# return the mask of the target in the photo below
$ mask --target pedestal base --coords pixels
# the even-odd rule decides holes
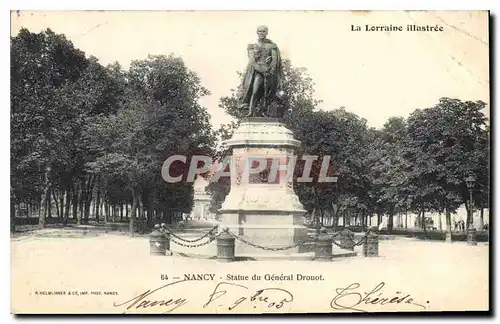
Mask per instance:
[[[302,213],[295,214],[291,213],[269,212],[265,213],[261,211],[257,212],[245,211],[240,211],[236,213],[226,213],[221,215],[221,221],[228,229],[243,240],[235,240],[235,253],[238,257],[247,254],[264,254],[269,253],[287,255],[311,252],[314,248],[313,244],[309,244],[305,245],[301,244],[287,249],[279,249],[308,241],[308,229],[303,225],[302,218]]]
[[[243,121],[235,131],[231,139],[225,141],[225,145],[232,150],[231,167],[231,189],[221,207],[220,221],[242,240],[235,239],[235,257],[253,254],[269,254],[290,255],[302,252],[308,252],[314,249],[313,244],[296,246],[294,245],[308,240],[308,231],[304,224],[303,216],[306,211],[294,191],[290,175],[294,174],[295,158],[294,153],[301,143],[293,138],[293,134],[279,119],[259,118],[250,118]]]

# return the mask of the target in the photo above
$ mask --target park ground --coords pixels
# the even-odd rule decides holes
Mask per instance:
[[[489,243],[479,243],[475,247],[463,242],[449,243],[387,236],[379,241],[380,257],[368,258],[361,256],[361,247],[356,247],[357,257],[335,259],[330,262],[287,260],[245,261],[222,263],[208,257],[185,257],[191,249],[172,244],[173,256],[150,257],[148,235],[128,236],[126,232],[96,230],[89,226],[83,230],[52,228],[14,235],[11,239],[11,310],[15,313],[162,313],[169,310],[173,313],[221,313],[276,312],[323,312],[354,311],[348,307],[366,311],[420,311],[487,310],[489,306]],[[187,300],[175,310],[170,306],[126,309],[127,305],[118,305],[148,290],[198,274],[213,274],[213,280],[180,282],[149,296],[150,300],[167,300],[175,297]],[[293,300],[276,309],[263,302],[251,301],[251,295],[262,288],[277,288],[286,290],[293,295]],[[414,302],[382,305],[356,301],[375,289],[372,298],[394,298],[409,294]],[[230,282],[247,287],[235,286],[215,302],[205,305],[219,282]],[[188,239],[199,237],[209,229],[199,228],[177,233]],[[196,250],[197,254],[206,256],[215,253],[215,242]],[[242,294],[251,294],[232,311],[228,309]],[[352,288],[350,295],[339,298],[337,293],[348,286]],[[249,277],[238,281],[229,280],[228,275]],[[292,276],[292,280],[272,280],[281,276]],[[279,294],[268,298],[282,298]],[[65,295],[47,295],[54,292]],[[252,276],[260,276],[255,280],[251,280]],[[336,303],[331,303],[337,295]]]

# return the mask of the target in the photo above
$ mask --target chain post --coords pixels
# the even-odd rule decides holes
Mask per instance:
[[[349,250],[354,251],[355,242],[354,240],[355,236],[353,232],[346,228],[339,233],[340,239],[340,243],[342,247],[343,248]]]
[[[377,257],[379,254],[379,237],[376,231],[378,229],[375,227],[373,227],[369,229],[365,235],[365,240],[363,246],[363,256],[368,257]]]
[[[165,223],[163,223],[160,225],[163,234],[165,238],[165,245],[166,255],[172,256],[172,252],[170,249],[170,240],[171,242],[170,234]]]
[[[235,258],[235,239],[229,232],[228,227],[224,227],[221,234],[217,238],[217,260],[221,262],[233,262]]]
[[[315,242],[315,253],[314,260],[323,261],[331,261],[332,257],[332,246],[333,240],[330,235],[328,235],[326,227],[322,227],[316,241]]]
[[[165,238],[162,232],[159,224],[156,224],[153,231],[152,232],[149,237],[150,245],[150,255],[159,256],[165,256],[166,254],[166,245]]]

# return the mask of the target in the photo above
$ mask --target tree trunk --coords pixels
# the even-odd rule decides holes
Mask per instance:
[[[392,212],[390,212],[392,213],[388,215],[387,228],[389,233],[391,233],[393,229],[394,216]]]
[[[167,209],[169,208],[165,207],[165,223],[169,225],[173,224],[172,223],[172,212]]]
[[[52,201],[50,191],[49,192],[46,203],[47,204],[46,209],[48,213],[48,218],[52,218],[52,210],[51,206],[52,208],[51,201]]]
[[[84,220],[84,190],[83,183],[79,191],[78,200],[78,204],[77,223],[78,225],[82,225]]]
[[[139,229],[141,234],[144,234],[145,219],[145,215],[144,206],[141,196],[137,197],[137,202],[139,211],[140,227]]]
[[[424,237],[426,238],[427,234],[426,227],[425,214],[425,210],[422,204],[422,225],[424,233]]]
[[[442,231],[442,216],[441,211],[438,215],[439,223],[439,230]]]
[[[79,201],[78,203],[79,207],[79,211],[77,220],[77,224],[80,225],[81,225],[84,218],[84,211],[85,191],[85,179],[81,179],[81,184],[79,192]]]
[[[390,206],[388,218],[387,223],[387,228],[389,233],[391,233],[393,229],[394,213],[394,207],[392,206]]]
[[[109,217],[108,210],[108,202],[106,199],[104,202],[104,223],[108,223],[108,215]]]
[[[66,190],[63,189],[61,192],[60,199],[59,198],[60,210],[60,216],[59,216],[62,220],[64,217],[64,199],[66,191]]]
[[[64,214],[64,218],[63,222],[65,226],[68,224],[69,212],[70,208],[71,194],[71,190],[69,187],[66,191],[65,208]]]
[[[85,184],[84,180],[82,180],[79,192],[78,209],[78,219],[77,223],[80,225],[81,224],[83,224],[84,216],[84,210],[85,190]]]
[[[484,226],[484,208],[481,207],[480,210],[480,219],[479,230],[482,231]]]
[[[153,210],[151,202],[151,200],[150,198],[148,203],[147,210],[147,228],[151,229],[152,227],[153,218],[152,217]]]
[[[46,223],[45,220],[46,212],[47,208],[48,200],[50,200],[50,191],[52,186],[51,179],[51,168],[50,166],[46,168],[45,173],[45,185],[42,196],[41,207],[42,205],[39,220],[39,226],[41,229],[45,228]]]
[[[470,225],[472,221],[472,214],[471,203],[469,200],[465,200],[465,206],[467,214],[466,217],[466,221],[464,230],[466,231],[469,227],[469,223]]]
[[[93,190],[94,176],[90,175],[88,178],[86,189],[86,192],[84,204],[84,209],[85,223],[88,224],[90,215],[90,207],[92,199]]]
[[[59,219],[60,216],[60,212],[57,198],[55,192],[55,190],[51,190],[52,192],[53,199],[55,203],[56,209],[56,214]],[[62,213],[62,210],[61,211]]]
[[[336,231],[339,225],[339,207],[337,206],[334,213],[333,217],[334,227],[334,231]]]
[[[451,213],[447,207],[446,206],[445,212],[446,210],[446,230],[447,228],[446,235],[446,242],[452,243],[452,238],[451,234],[452,232]]]
[[[132,190],[132,206],[130,218],[129,222],[130,228],[129,227],[130,235],[132,238],[135,234],[135,223],[137,207],[137,195],[138,197],[137,191],[134,187]]]
[[[72,200],[72,219],[78,219],[78,185],[77,182],[74,186],[73,192],[72,195],[73,195]]]
[[[16,217],[15,206],[15,202],[14,198],[11,197],[10,202],[10,231],[11,233],[15,233],[15,223]]]
[[[100,189],[98,185],[97,189],[95,205],[95,219],[97,224],[99,223],[100,215],[100,205],[101,207],[100,200]]]
[[[319,223],[320,223],[318,211],[319,202],[318,197],[317,190],[315,186],[313,184],[312,189],[312,194],[314,198],[314,204],[313,211],[315,226],[316,231],[316,235],[319,236],[320,232],[320,227]]]
[[[39,219],[41,217],[42,209],[43,209],[42,207],[43,193],[39,198],[38,211],[38,215]]]

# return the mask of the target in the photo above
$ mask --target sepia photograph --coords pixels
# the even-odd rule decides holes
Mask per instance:
[[[489,11],[35,11],[14,10],[10,14],[10,312],[15,315],[36,314],[232,314],[236,315],[297,314],[428,313],[491,312],[490,298],[491,142],[490,50],[491,18]]]

